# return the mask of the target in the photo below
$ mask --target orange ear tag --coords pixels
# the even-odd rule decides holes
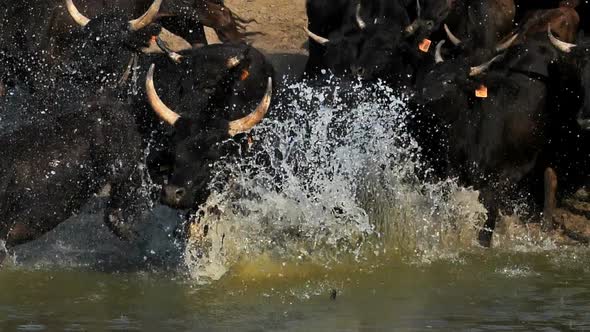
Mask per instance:
[[[241,74],[240,79],[242,81],[246,80],[249,76],[250,75],[249,71],[244,69]]]
[[[421,43],[420,43],[418,47],[420,51],[426,53],[428,52],[431,45],[432,41],[428,39],[423,39]]]
[[[475,90],[475,96],[479,98],[487,98],[488,96],[488,90],[486,86],[485,85],[481,85],[478,89]]]

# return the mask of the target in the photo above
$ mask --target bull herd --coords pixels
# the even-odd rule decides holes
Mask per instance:
[[[105,196],[104,223],[117,235],[126,239],[136,237],[133,226],[158,200],[172,208],[193,211],[209,196],[213,163],[222,158],[236,156],[250,147],[250,131],[274,110],[272,100],[285,97],[274,92],[281,79],[267,58],[259,51],[243,42],[245,21],[217,0],[153,0],[108,1],[80,0],[54,0],[19,2],[4,0],[0,4],[0,62],[0,158],[0,265],[9,248],[38,238],[80,210],[93,196]],[[586,7],[581,1],[450,0],[307,0],[309,57],[303,76],[310,84],[324,85],[328,76],[339,76],[341,85],[352,81],[381,82],[410,95],[408,127],[422,148],[424,159],[430,169],[427,181],[450,177],[480,190],[480,199],[489,213],[478,239],[483,246],[489,245],[498,213],[517,197],[524,197],[543,211],[542,225],[546,230],[554,227],[551,216],[559,197],[585,184],[588,176],[590,115],[590,40],[584,39]],[[222,43],[209,43],[204,29],[215,31]],[[147,189],[146,181],[157,184],[157,196]]]

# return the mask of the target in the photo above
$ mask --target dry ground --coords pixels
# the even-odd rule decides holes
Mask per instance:
[[[252,32],[261,32],[264,34],[253,36],[250,39],[254,46],[269,53],[305,53],[303,45],[307,40],[303,27],[307,25],[307,20],[305,10],[305,0],[226,0],[224,4],[244,19],[253,19],[257,21],[248,24],[247,31]]]

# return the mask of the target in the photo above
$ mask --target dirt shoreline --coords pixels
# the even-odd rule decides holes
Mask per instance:
[[[304,48],[304,44],[308,39],[303,29],[307,24],[307,18],[305,10],[305,0],[226,0],[225,3],[228,8],[244,19],[249,20],[256,20],[247,25],[247,32],[261,33],[248,38],[253,46],[268,53],[287,53],[306,54],[307,50]]]

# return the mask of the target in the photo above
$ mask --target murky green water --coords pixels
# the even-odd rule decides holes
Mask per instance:
[[[590,330],[590,255],[582,251],[566,251],[548,254],[508,254],[489,251],[431,263],[403,263],[398,258],[380,262],[379,266],[341,266],[328,269],[304,265],[287,265],[256,262],[236,269],[223,279],[208,286],[199,286],[192,281],[179,276],[146,273],[114,274],[74,271],[38,271],[7,269],[0,271],[0,331],[94,331],[117,330],[168,331],[198,330],[353,331],[395,330],[400,331],[445,330],[495,331],[500,330],[543,331]],[[331,298],[332,288],[337,290],[336,299]]]

